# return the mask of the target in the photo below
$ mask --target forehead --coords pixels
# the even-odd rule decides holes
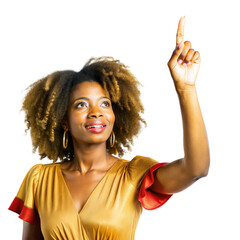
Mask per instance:
[[[87,81],[76,85],[73,89],[70,95],[70,101],[73,100],[73,101],[77,98],[81,97],[92,98],[105,97],[109,97],[109,95],[108,94],[98,82],[93,81],[89,82]]]

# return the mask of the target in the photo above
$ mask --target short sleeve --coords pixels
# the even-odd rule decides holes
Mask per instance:
[[[24,179],[16,196],[11,204],[9,208],[9,210],[13,211],[19,214],[19,218],[25,221],[33,224],[37,224],[39,221],[39,217],[36,209],[35,202],[35,195],[39,179],[39,175],[42,164],[37,164],[30,169]]]
[[[157,208],[161,206],[169,200],[169,198],[173,195],[162,194],[156,193],[150,190],[150,187],[153,185],[154,181],[154,172],[159,168],[168,163],[160,163],[153,159],[148,157],[138,156],[137,156],[131,160],[129,164],[129,172],[133,185],[137,187],[138,191],[138,200],[141,204],[146,210],[152,210]]]
[[[168,163],[158,163],[151,167],[147,172],[147,173],[144,178],[139,189],[139,193],[138,198],[139,202],[141,202],[142,206],[147,210],[153,210],[160,207],[168,201],[172,195],[157,193],[150,190],[149,188],[153,185],[154,181],[154,172],[159,168]]]
[[[142,156],[136,156],[129,162],[128,167],[128,171],[130,178],[132,184],[137,188],[139,188],[143,179],[150,168],[156,164],[158,164],[158,162],[151,158]]]

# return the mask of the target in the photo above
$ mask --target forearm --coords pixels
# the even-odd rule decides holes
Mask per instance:
[[[169,194],[178,192],[183,190],[192,184],[198,179],[207,175],[209,167],[210,157],[206,130],[198,100],[195,85],[199,70],[201,61],[200,53],[192,48],[191,42],[187,41],[184,42],[184,30],[185,18],[181,18],[178,27],[176,41],[176,47],[168,63],[171,75],[172,76],[179,99],[181,109],[183,126],[184,158],[172,162],[161,167],[157,170],[154,178],[155,180],[154,184],[151,186],[151,190],[156,192]]]
[[[184,157],[182,164],[183,164],[184,169],[187,173],[192,174],[196,178],[198,178],[207,175],[209,166],[210,159],[208,142],[206,130],[201,111],[198,100],[196,89],[194,86],[191,90],[178,92],[178,94],[182,116],[183,128]]]

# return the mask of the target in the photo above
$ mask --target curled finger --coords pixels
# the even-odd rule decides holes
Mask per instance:
[[[184,60],[184,63],[189,64],[192,62],[192,58],[193,58],[195,52],[194,49],[190,49],[187,54]]]
[[[201,60],[200,54],[197,50],[195,53],[194,51],[194,54],[192,58],[192,62],[197,63],[199,63]]]
[[[191,42],[187,41],[185,43],[184,41],[184,46],[182,51],[178,59],[178,62],[181,63],[184,61],[187,55],[187,54],[191,48],[192,46],[191,47]]]

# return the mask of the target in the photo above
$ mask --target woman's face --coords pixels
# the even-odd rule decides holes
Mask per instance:
[[[109,97],[104,90],[100,84],[96,82],[84,82],[75,86],[73,90],[70,95],[68,111],[68,127],[72,137],[73,141],[78,144],[88,144],[101,143],[106,142],[110,135],[112,131],[115,120],[115,116],[112,108],[111,101]]]

